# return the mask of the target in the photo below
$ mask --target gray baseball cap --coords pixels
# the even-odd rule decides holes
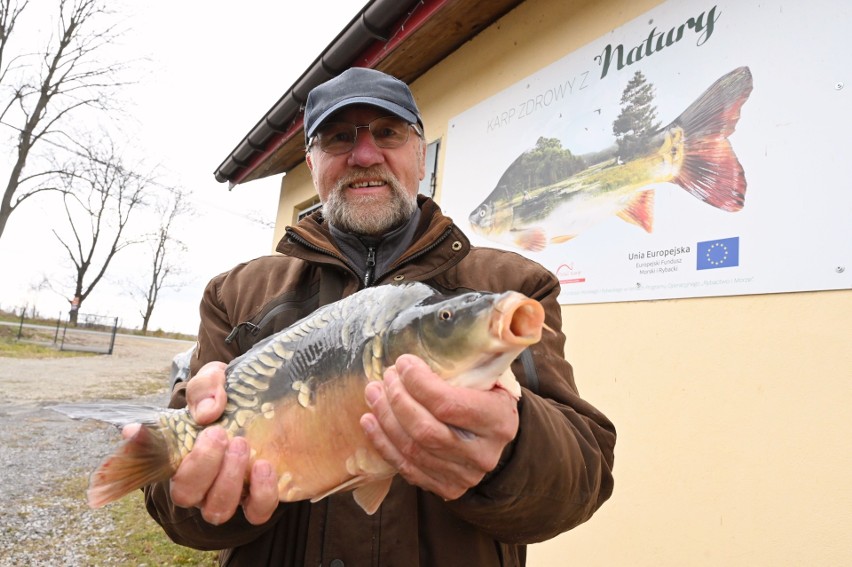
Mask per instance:
[[[304,115],[304,128],[306,145],[317,129],[336,112],[350,105],[368,105],[380,108],[412,124],[423,126],[420,113],[413,96],[406,83],[385,73],[369,68],[353,67],[312,89],[308,95]]]

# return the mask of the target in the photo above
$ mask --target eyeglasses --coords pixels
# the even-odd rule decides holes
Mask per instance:
[[[350,152],[354,148],[359,129],[368,128],[377,147],[391,149],[403,146],[409,139],[410,129],[414,129],[418,136],[422,136],[422,132],[417,126],[397,117],[388,116],[377,118],[365,125],[358,125],[342,122],[332,122],[322,125],[310,140],[307,147],[309,150],[315,142],[322,151],[331,155],[338,155]]]

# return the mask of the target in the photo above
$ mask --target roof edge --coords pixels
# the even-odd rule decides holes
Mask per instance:
[[[307,95],[311,89],[341,73],[352,66],[374,67],[419,26],[410,20],[415,19],[421,24],[448,0],[371,0],[336,37],[230,153],[214,172],[216,180],[221,183],[228,182],[230,189],[241,183],[275,150],[302,130],[302,114]]]

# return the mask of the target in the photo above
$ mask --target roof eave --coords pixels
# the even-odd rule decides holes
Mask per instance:
[[[302,114],[307,95],[312,88],[354,66],[377,68],[410,83],[475,35],[524,0],[496,0],[483,4],[475,0],[371,0],[351,21],[232,151],[215,171],[216,181],[229,183],[229,188],[253,180],[286,172],[304,161]]]

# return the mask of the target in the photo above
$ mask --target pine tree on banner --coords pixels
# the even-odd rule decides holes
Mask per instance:
[[[659,129],[661,124],[656,121],[657,112],[653,102],[655,93],[653,84],[648,83],[641,71],[636,71],[633,77],[628,83],[622,94],[621,100],[622,110],[613,123],[613,130],[619,150],[621,159],[626,160],[644,151],[642,140],[650,140],[650,134]]]

